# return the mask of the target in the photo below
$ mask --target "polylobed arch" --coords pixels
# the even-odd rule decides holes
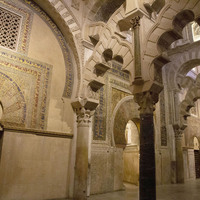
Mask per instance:
[[[190,10],[186,10],[188,9],[184,10],[175,15],[174,19],[172,21],[172,26],[171,30],[169,30],[163,33],[159,38],[157,43],[159,52],[163,52],[169,50],[172,43],[177,40],[182,39],[182,31],[185,26],[189,23],[195,20],[194,16],[195,17],[193,12]]]
[[[200,99],[200,74],[198,74],[196,79],[194,83],[189,89],[187,92],[187,93],[184,100],[181,102],[180,106],[180,110],[181,124],[182,126],[186,126],[186,121],[188,116],[190,116],[189,111],[189,110],[196,105],[194,103],[199,99]]]
[[[171,43],[181,37],[180,31],[186,24],[195,19],[198,19],[200,12],[197,8],[199,8],[200,4],[200,2],[190,1],[185,1],[181,3],[179,2],[171,1],[167,3],[166,4],[160,12],[160,14],[157,19],[156,23],[149,32],[145,43],[147,48],[144,52],[144,60],[149,60],[147,61],[146,61],[145,65],[150,67],[152,63],[155,59],[161,55],[163,51],[167,50]],[[164,37],[168,34],[170,36],[167,41]],[[189,19],[187,21],[186,19],[189,15]],[[178,23],[181,21],[182,19],[182,23]],[[167,48],[163,46],[167,45]],[[165,64],[167,63],[163,63],[163,65]]]
[[[115,58],[119,55],[122,59],[123,57],[123,64],[122,68],[125,69],[129,69],[133,64],[133,54],[131,48],[129,44],[125,42],[120,42],[120,41],[117,37],[113,36],[111,36],[111,37],[107,39],[106,37],[101,38],[97,45],[96,46],[93,54],[90,59],[89,59],[85,65],[86,67],[87,68],[91,70],[94,66],[97,63],[102,63],[105,61],[102,56],[103,56],[104,53],[110,51],[111,49],[112,53],[110,55],[112,54],[112,60],[113,58],[113,54]],[[111,60],[111,57],[110,58]],[[95,64],[94,63],[95,61]]]
[[[184,51],[180,54],[172,55],[172,62],[169,63],[165,66],[167,70],[167,82],[170,90],[174,90],[175,89],[180,90],[181,88],[179,87],[183,87],[191,85],[189,83],[191,78],[186,77],[186,74],[193,68],[199,65],[200,65],[200,54],[199,47],[200,41],[199,41],[194,44],[194,45],[188,47],[190,48],[183,49]]]

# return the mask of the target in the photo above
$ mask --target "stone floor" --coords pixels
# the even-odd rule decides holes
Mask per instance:
[[[157,186],[157,200],[200,200],[200,178],[199,180],[189,181],[188,181],[184,184],[175,184],[167,185]],[[93,195],[88,199],[91,200],[138,200],[138,187],[137,187],[127,184],[126,186],[126,190],[117,192],[110,193],[98,195]]]
[[[174,184],[157,186],[157,200],[200,200],[200,179],[196,180],[188,181],[184,184]],[[126,190],[125,191],[121,191],[103,194],[97,195],[92,195],[87,199],[92,200],[138,200],[138,187],[129,184],[125,184],[126,188]]]

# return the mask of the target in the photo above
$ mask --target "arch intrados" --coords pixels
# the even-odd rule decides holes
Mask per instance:
[[[200,65],[200,59],[194,59],[190,60],[184,63],[179,69],[177,75],[181,74],[181,75],[185,76],[189,71],[195,67],[198,67],[196,66]]]
[[[118,55],[114,56],[113,55],[113,60],[114,60],[122,64],[123,64],[124,60],[123,60],[122,56]]]
[[[195,20],[195,16],[193,12],[192,11],[187,9],[188,10],[184,10],[176,14],[172,23],[173,27],[173,29],[169,30],[167,30],[159,37],[157,41],[157,45],[158,51],[163,52],[169,50],[170,45],[177,40],[182,39],[182,31],[185,26],[189,23]],[[160,56],[156,56],[153,62],[159,57],[162,55],[158,55]],[[162,65],[162,66],[167,63],[165,61]]]
[[[174,28],[174,29],[180,32],[182,32],[183,28],[189,23],[193,21],[194,21],[195,17],[194,13],[190,10],[184,10],[180,12],[175,16],[175,17],[172,23]]]
[[[113,55],[113,51],[110,49],[106,49],[103,53],[103,57],[106,62],[112,60]]]

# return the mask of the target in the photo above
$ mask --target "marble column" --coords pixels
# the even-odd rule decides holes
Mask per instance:
[[[134,64],[135,68],[134,67],[135,73],[134,84],[139,84],[143,83],[141,68],[141,56],[140,39],[140,18],[141,17],[137,16],[130,21],[132,25],[133,33],[134,42],[132,42],[134,51],[134,60],[135,60]]]
[[[155,156],[154,135],[154,128],[153,117],[154,105],[158,100],[158,94],[153,93],[149,91],[150,92],[145,92],[137,94],[134,97],[136,102],[139,104],[140,108],[140,162],[139,191],[139,199],[142,200],[156,200],[156,186],[155,165]]]
[[[85,200],[87,199],[88,181],[88,172],[89,164],[88,160],[89,150],[89,137],[90,129],[91,117],[94,113],[94,111],[88,110],[83,106],[81,108],[81,106],[75,109],[77,116],[77,133],[76,154],[75,169],[74,190],[74,200]]]
[[[179,183],[184,183],[184,169],[183,154],[182,143],[182,139],[183,135],[181,130],[179,129],[174,129],[175,131],[175,138],[176,154],[176,182]]]

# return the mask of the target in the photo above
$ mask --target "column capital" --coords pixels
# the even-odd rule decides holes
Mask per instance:
[[[140,25],[140,18],[141,20],[140,16],[135,16],[137,17],[132,18],[130,21],[131,24],[133,29],[138,28]]]
[[[134,99],[136,103],[140,106],[139,111],[140,109],[140,114],[152,114],[155,109],[154,106],[158,101],[158,94],[154,92],[148,91],[149,92],[145,92],[139,93],[134,95]]]
[[[98,106],[98,102],[89,100],[88,99],[78,98],[71,103],[74,110],[77,116],[77,119],[78,127],[83,126],[81,127],[85,127],[89,126],[90,122],[91,122],[91,118],[94,114],[97,106]]]
[[[178,126],[180,125],[175,124],[174,126],[173,124],[173,128],[175,133],[175,139],[178,140],[180,139],[181,140],[183,136],[183,130]]]
[[[90,111],[92,110],[86,110],[83,106],[82,108],[76,109],[77,120],[78,126],[79,127],[85,127],[89,126],[89,125],[91,122],[91,117],[94,115],[95,111],[96,110]]]

